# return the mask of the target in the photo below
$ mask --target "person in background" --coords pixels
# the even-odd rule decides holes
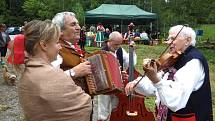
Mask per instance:
[[[149,45],[149,38],[147,33],[143,30],[141,34],[140,33],[141,43],[145,45]]]
[[[96,27],[92,25],[91,27],[90,25],[90,32],[96,33]]]
[[[134,39],[135,43],[138,43],[139,45],[140,41],[140,34],[139,29],[137,29],[135,30]]]
[[[4,24],[0,24],[0,33],[1,31],[0,36],[0,50],[1,54],[0,52],[1,60],[0,60],[2,67],[2,74],[3,78],[6,83],[6,84],[11,85],[15,85],[16,77],[14,74],[10,73],[7,65],[5,62],[6,62],[5,58],[7,53],[7,48],[10,41],[11,43],[10,39],[11,40],[8,33],[5,32],[6,28],[6,25]]]
[[[10,53],[8,59],[7,58],[8,63],[12,64],[14,68],[13,68],[15,72],[15,75],[19,78],[20,78],[22,71],[23,73],[24,67],[25,52],[24,47],[24,37],[23,33],[24,31],[23,27],[24,29],[24,25],[21,30],[21,34],[16,35],[13,41],[10,42],[8,48],[10,49]]]
[[[80,32],[80,38],[79,42],[81,50],[85,51],[86,37],[86,28],[87,27],[83,26]]]
[[[129,79],[128,78],[128,74],[127,76],[126,69],[128,68],[129,64],[129,55],[121,46],[123,39],[122,35],[117,31],[115,31],[111,33],[110,32],[109,39],[107,42],[107,45],[102,48],[102,50],[108,51],[112,53],[119,61],[121,68],[122,72],[122,76],[123,80]],[[110,119],[110,116],[113,109],[117,108],[119,101],[117,97],[113,94],[111,95],[99,95],[94,97],[94,102],[97,103],[97,107],[94,107],[94,112],[93,116],[94,120],[101,121],[106,121]],[[135,51],[134,53],[134,63],[135,65],[137,61],[137,57]]]
[[[1,54],[0,52],[1,56],[1,60],[0,60],[2,65],[6,64],[5,63],[5,55],[6,57],[8,43],[10,42],[10,38],[8,33],[5,32],[6,28],[6,25],[4,24],[0,24],[0,50]]]
[[[94,26],[90,26],[89,30],[91,30],[87,32],[86,35],[86,42],[87,46],[93,46],[94,44],[93,45],[95,38],[96,34],[95,30],[96,30]]]
[[[111,32],[109,29],[110,28],[106,28],[105,30],[104,37],[105,41],[106,39],[107,41]]]
[[[135,34],[134,29],[135,26],[132,22],[128,25],[127,32],[126,31],[123,37],[123,39],[127,42],[125,43],[129,43],[129,40],[134,40],[129,38],[131,37],[129,36],[133,36],[134,38]]]
[[[198,121],[213,121],[212,110],[212,106],[211,91],[209,75],[209,69],[207,61],[201,53],[194,47],[196,43],[196,36],[195,32],[192,28],[180,25],[170,27],[168,41],[170,45],[169,53],[174,54],[178,52],[182,52],[181,57],[176,62],[174,66],[167,69],[158,71],[157,65],[149,59],[144,59],[143,68],[147,77],[144,77],[140,82],[135,88],[134,86],[138,81],[141,77],[131,82],[126,85],[125,90],[128,95],[134,90],[145,95],[156,95],[156,102],[158,113],[156,118],[160,121],[177,121],[181,120]]]
[[[104,26],[100,23],[98,23],[97,27],[96,31],[97,29],[96,38],[95,39],[97,47],[101,47],[102,45],[103,40],[104,42],[104,34],[105,30]]]
[[[25,49],[29,56],[29,57],[25,64],[25,69],[19,82],[18,86],[18,90],[19,100],[22,107],[24,111],[25,119],[28,121],[89,121],[92,109],[91,99],[89,95],[84,92],[81,88],[74,83],[73,79],[64,73],[61,69],[57,69],[52,66],[51,63],[53,61],[57,58],[58,53],[62,46],[58,43],[61,31],[59,27],[54,24],[49,20],[42,21],[38,20],[34,20],[27,23],[24,28],[25,44]]]

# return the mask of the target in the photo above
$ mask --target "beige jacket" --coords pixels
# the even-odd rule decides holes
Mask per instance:
[[[92,109],[91,99],[89,95],[84,92],[79,86],[75,85],[74,81],[68,76],[60,69],[55,69],[48,63],[42,60],[36,59],[30,59],[26,64],[25,70],[20,80],[18,87],[19,100],[24,111],[25,117],[27,121],[90,121],[90,116]]]

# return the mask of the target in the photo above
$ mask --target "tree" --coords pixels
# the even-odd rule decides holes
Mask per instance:
[[[0,3],[0,7],[1,5],[0,10],[0,23],[4,23],[5,21],[4,22],[4,17],[6,13],[6,4],[4,0],[1,0]]]
[[[34,19],[42,19],[40,20],[51,19],[54,15],[56,13],[54,12],[59,10],[61,6],[59,6],[60,1],[54,0],[26,0],[24,3],[23,8],[26,13],[31,20]]]
[[[158,17],[158,26],[165,31],[165,29],[175,24],[189,24],[190,26],[194,26],[198,24],[208,24],[215,23],[215,12],[213,11],[215,8],[215,0],[165,0],[169,2],[165,2],[164,0],[106,0],[51,0],[0,0],[0,22],[5,22],[3,23],[14,25],[18,25],[18,24],[22,25],[25,20],[41,19],[42,20],[48,19],[52,19],[55,14],[59,12],[66,11],[74,11],[82,26],[84,23],[84,13],[89,10],[95,9],[102,4],[133,4],[145,10],[150,12],[152,10],[153,13],[157,13]]]
[[[83,25],[84,25],[84,13],[85,15],[84,10],[82,6],[79,2],[77,2],[74,7],[73,9],[76,14],[77,18],[78,19],[80,24]]]

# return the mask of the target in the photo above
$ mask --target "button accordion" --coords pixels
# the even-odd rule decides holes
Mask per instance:
[[[86,76],[86,80],[88,87],[90,95],[107,94],[111,94],[119,92],[122,92],[124,88],[120,67],[120,65],[117,58],[111,53],[106,51],[101,50],[88,55],[88,56],[84,58],[91,63],[92,73],[91,75]]]

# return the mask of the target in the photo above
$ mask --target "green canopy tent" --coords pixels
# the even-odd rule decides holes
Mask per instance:
[[[143,24],[156,20],[157,16],[155,13],[153,13],[147,12],[139,8],[135,5],[128,5],[110,4],[103,4],[97,8],[86,12],[85,15],[85,23],[88,24],[96,24],[100,22],[103,24],[112,24],[127,25],[131,22],[132,22],[137,25],[139,24]]]

